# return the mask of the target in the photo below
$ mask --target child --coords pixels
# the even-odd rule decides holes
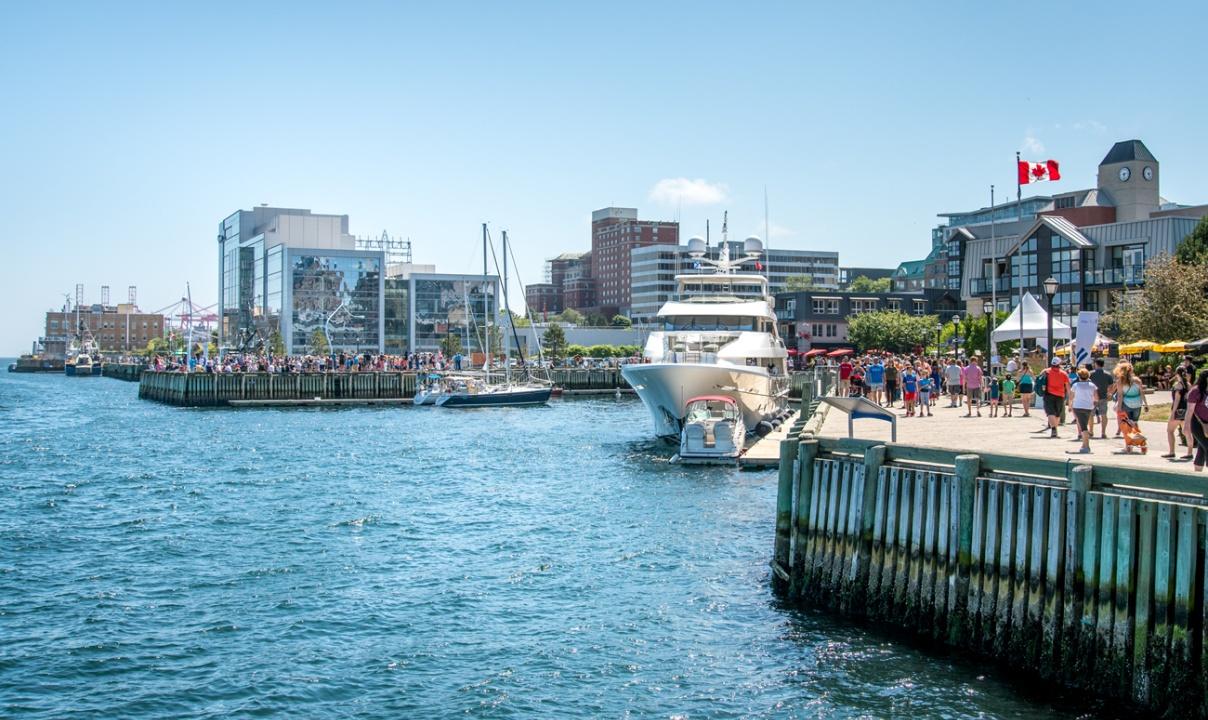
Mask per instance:
[[[901,379],[903,398],[907,418],[915,415],[915,405],[918,383],[918,377],[913,367],[908,365],[901,373]]]
[[[998,416],[998,408],[1000,400],[1001,388],[1001,381],[997,375],[992,375],[989,381],[989,389],[990,417],[994,417]]]
[[[918,399],[919,415],[921,418],[925,409],[927,417],[933,416],[930,410],[930,398],[934,381],[931,375],[923,373],[919,379]]]
[[[1005,412],[1001,417],[1011,417],[1013,414],[1013,401],[1016,388],[1016,384],[1010,373],[1006,374],[1002,383],[1002,402],[1005,407]]]

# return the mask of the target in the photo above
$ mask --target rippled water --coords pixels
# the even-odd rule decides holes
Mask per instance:
[[[566,400],[541,409],[448,410],[410,407],[325,410],[183,410],[137,401],[136,386],[111,379],[4,374],[0,383],[0,717],[485,717],[1066,717],[1071,713],[1006,685],[992,668],[905,647],[879,632],[779,606],[767,585],[775,502],[775,473],[670,466],[665,448],[647,441],[647,417],[636,400]]]

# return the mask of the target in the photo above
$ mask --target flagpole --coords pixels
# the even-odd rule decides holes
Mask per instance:
[[[1019,351],[1021,364],[1024,360],[1024,322],[1023,318],[1024,310],[1023,306],[1025,277],[1023,273],[1023,264],[1019,263],[1020,270],[1019,289],[1019,298],[1020,336]],[[1021,160],[1020,151],[1016,151],[1017,202],[1017,222],[1022,222],[1022,211],[1021,192],[1022,184],[1019,180],[1019,167]]]
[[[995,187],[992,183],[990,187],[991,197],[991,241],[992,273],[991,277],[992,285],[991,289],[992,301],[992,307],[987,319],[990,336],[988,351],[988,369],[993,370],[994,359],[996,354],[996,343],[993,338],[993,324],[996,320],[997,304],[996,288],[997,284],[997,259],[996,236]]]

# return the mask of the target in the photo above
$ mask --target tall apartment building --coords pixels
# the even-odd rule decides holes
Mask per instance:
[[[596,307],[605,315],[628,310],[631,303],[631,250],[654,245],[676,246],[679,241],[679,227],[678,222],[639,220],[636,208],[609,207],[592,212],[592,246],[589,276],[594,284]]]

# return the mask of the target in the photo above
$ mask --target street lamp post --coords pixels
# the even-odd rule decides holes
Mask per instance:
[[[1047,344],[1046,348],[1047,354],[1047,360],[1046,367],[1052,364],[1052,360],[1055,356],[1053,349],[1053,321],[1052,317],[1053,303],[1053,299],[1058,290],[1059,282],[1051,276],[1043,282],[1043,288],[1047,301]]]
[[[954,359],[958,357],[960,348],[959,341],[959,328],[960,318],[959,314],[954,314],[951,319],[953,326],[953,337]]]
[[[936,350],[936,357],[938,358],[942,355],[942,351],[940,339],[942,331],[942,323],[937,322],[935,328]]]
[[[989,301],[985,301],[983,304],[984,315],[986,319],[987,329],[987,370],[992,370],[993,358],[991,350],[994,318],[993,319],[994,305]]]

